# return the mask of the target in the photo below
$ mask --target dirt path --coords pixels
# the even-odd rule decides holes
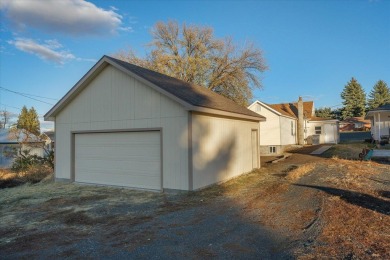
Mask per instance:
[[[307,155],[310,149],[306,149],[277,164],[269,164],[258,170],[226,183],[197,192],[185,194],[165,194],[69,184],[52,184],[25,186],[0,191],[0,256],[5,259],[24,258],[151,258],[164,259],[168,258],[271,259],[286,259],[300,257],[329,256],[339,258],[355,256],[362,258],[377,256],[384,258],[390,256],[386,249],[390,243],[389,239],[390,231],[388,226],[390,210],[389,201],[390,166],[378,164],[358,163]],[[340,226],[338,219],[353,226]],[[358,219],[351,223],[351,214],[355,214]],[[333,234],[335,228],[339,231],[338,237]],[[343,251],[334,249],[342,244]],[[363,233],[373,241],[363,239]],[[330,239],[335,236],[338,240]]]

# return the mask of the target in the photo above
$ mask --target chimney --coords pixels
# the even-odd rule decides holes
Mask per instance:
[[[298,128],[297,126],[298,132],[298,144],[300,145],[304,145],[304,119],[303,106],[303,102],[302,97],[299,97],[298,104],[297,103],[298,111]]]

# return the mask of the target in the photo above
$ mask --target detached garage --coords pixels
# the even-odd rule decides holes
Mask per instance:
[[[123,186],[135,188],[154,190],[174,189],[179,190],[194,190],[227,180],[260,166],[259,147],[259,121],[265,121],[265,118],[207,89],[106,56],[104,56],[45,116],[45,120],[54,120],[56,129],[55,172],[56,179],[95,184]]]

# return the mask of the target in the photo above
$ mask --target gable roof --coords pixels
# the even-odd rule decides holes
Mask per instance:
[[[106,66],[111,65],[146,84],[155,90],[173,99],[184,106],[187,110],[215,114],[237,117],[260,121],[265,121],[264,117],[248,109],[237,104],[233,101],[205,88],[147,69],[107,56],[103,56],[85,76],[45,115],[45,120],[51,120],[80,92],[87,86],[89,82],[101,72]]]
[[[298,110],[297,103],[283,103],[279,104],[270,104],[269,106],[280,113],[286,116],[289,116],[297,119],[298,117]],[[312,114],[314,103],[313,101],[306,101],[308,102],[303,102],[304,116],[305,117],[303,118],[310,119],[314,116]]]
[[[265,108],[279,116],[285,116],[289,118],[295,119],[295,117],[293,117],[287,114],[288,113],[283,113],[279,111],[276,110],[269,105],[261,101],[257,100],[255,101],[250,105],[247,107],[250,109],[256,104],[257,104]]]

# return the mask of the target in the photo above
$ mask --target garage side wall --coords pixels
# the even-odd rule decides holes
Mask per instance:
[[[218,117],[202,114],[192,113],[192,163],[193,189],[195,190],[216,183],[224,181],[244,173],[249,172],[253,169],[252,160],[252,151],[251,134],[254,129],[259,133],[259,123],[234,119]],[[259,159],[259,148],[257,144],[257,155]]]
[[[108,66],[75,98],[56,116],[56,165],[55,174],[58,179],[71,179],[71,133],[75,131],[84,131],[107,130],[136,129],[162,128],[163,188],[187,190],[189,181],[188,176],[188,112],[184,110],[182,106],[135,79],[111,66]]]

